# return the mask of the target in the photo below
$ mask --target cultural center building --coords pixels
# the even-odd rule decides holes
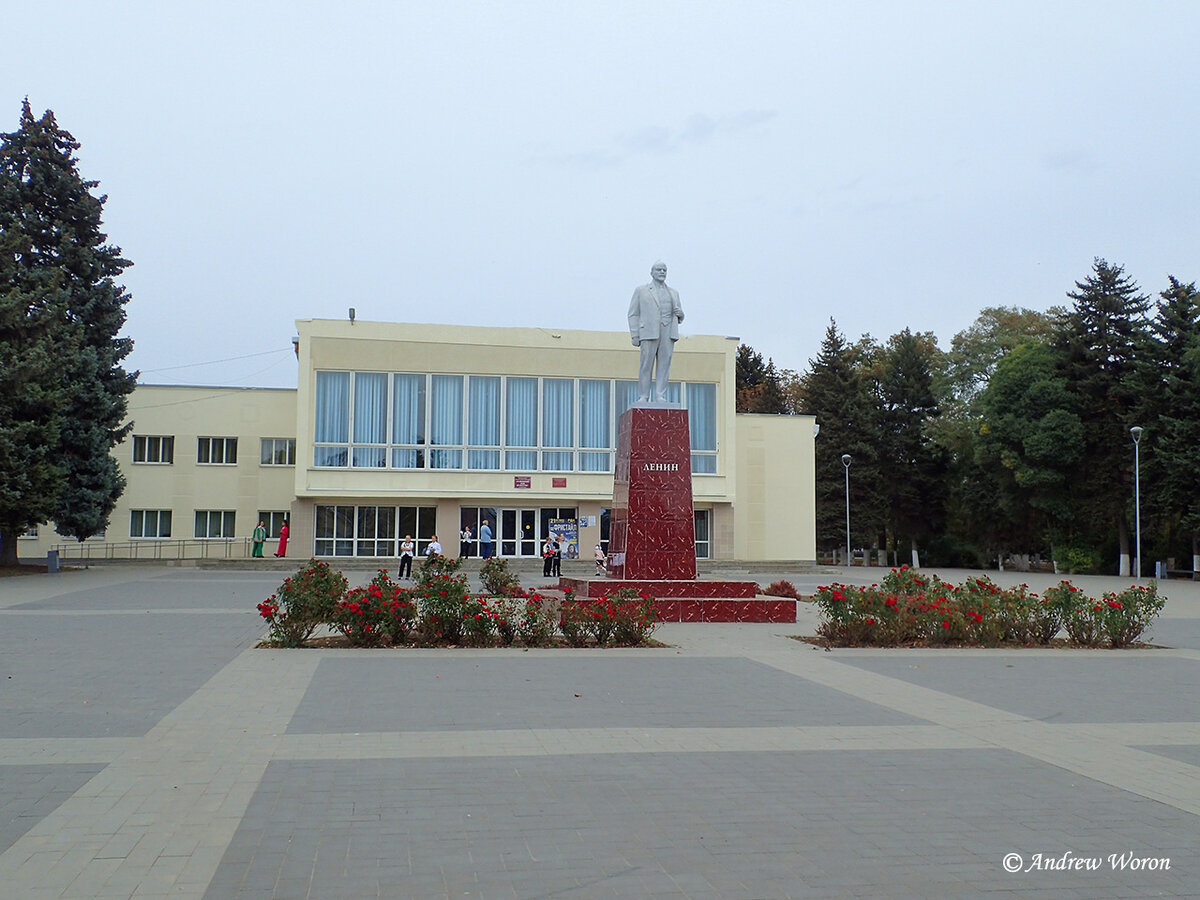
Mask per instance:
[[[298,366],[297,389],[138,385],[129,402],[132,432],[114,451],[128,482],[104,536],[72,547],[45,525],[20,540],[19,556],[31,559],[57,546],[68,559],[77,555],[148,558],[244,555],[250,533],[261,519],[274,537],[286,519],[290,532],[289,557],[392,558],[405,534],[414,536],[422,550],[436,533],[447,554],[457,554],[464,526],[477,538],[487,521],[500,557],[538,557],[541,542],[551,531],[571,538],[583,557],[607,540],[618,420],[636,398],[638,354],[627,333],[300,319],[294,341]],[[735,414],[736,337],[682,336],[674,349],[669,398],[689,412],[696,554],[699,559],[815,561],[814,419],[807,417]]]

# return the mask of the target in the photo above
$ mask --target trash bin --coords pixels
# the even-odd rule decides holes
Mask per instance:
[[[46,557],[47,569],[48,574],[54,574],[60,571],[58,550],[49,550]]]
[[[1167,576],[1167,563],[1164,561],[1156,561],[1155,566],[1155,577],[1159,580],[1166,580]]]

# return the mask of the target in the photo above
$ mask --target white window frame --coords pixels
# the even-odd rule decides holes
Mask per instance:
[[[195,510],[194,520],[195,524],[195,538],[206,540],[222,540],[236,537],[236,510]],[[213,523],[213,517],[219,517],[219,534],[211,534]],[[200,516],[204,516],[205,534],[199,534]]]
[[[297,442],[295,438],[261,438],[260,449],[260,466],[267,467],[294,467],[296,458],[296,446]],[[282,446],[285,462],[275,462]],[[264,456],[268,460],[264,462]]]
[[[172,510],[130,509],[130,540],[166,540],[171,538],[171,530],[173,523]],[[146,514],[154,514],[155,533],[151,535],[145,535]],[[133,520],[135,516],[141,516],[141,534],[134,534]],[[167,522],[166,533],[162,535],[164,514]]]
[[[132,455],[132,463],[139,465],[173,465],[174,435],[134,435],[132,441],[133,446]]]
[[[226,466],[237,466],[237,448],[238,438],[226,436],[199,436],[197,440],[197,465]],[[215,455],[213,451],[214,447],[218,446],[217,441],[221,449],[221,462],[212,462]],[[232,446],[234,461],[229,462],[229,451]],[[203,454],[201,448],[205,446],[207,441],[208,453]],[[206,454],[208,459],[201,459]]]

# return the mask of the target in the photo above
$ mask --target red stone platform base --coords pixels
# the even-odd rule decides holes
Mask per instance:
[[[582,600],[611,596],[621,588],[630,588],[654,597],[660,615],[665,622],[757,622],[794,623],[796,619],[796,600],[758,595],[758,583],[751,581],[695,580],[631,580],[560,578],[560,587],[573,593]]]

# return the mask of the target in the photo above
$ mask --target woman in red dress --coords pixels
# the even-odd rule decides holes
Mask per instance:
[[[281,526],[279,534],[279,542],[277,551],[274,555],[277,557],[286,557],[286,552],[288,539],[289,529],[286,519]]]

